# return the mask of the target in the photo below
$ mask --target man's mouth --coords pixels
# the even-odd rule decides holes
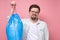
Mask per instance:
[[[34,13],[32,16],[36,16]]]

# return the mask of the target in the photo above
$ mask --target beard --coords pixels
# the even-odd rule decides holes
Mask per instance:
[[[36,18],[35,17],[31,17],[32,20],[36,20]]]
[[[37,20],[39,18],[36,18],[36,15],[32,15],[31,18],[33,20]]]

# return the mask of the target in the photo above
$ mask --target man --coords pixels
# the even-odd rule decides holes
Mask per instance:
[[[49,34],[48,30],[47,25],[46,23],[38,19],[38,18],[40,11],[40,7],[38,5],[34,4],[30,6],[29,11],[29,16],[30,14],[29,19],[25,19],[23,20],[24,28],[24,34],[23,32],[24,36],[23,34],[23,40],[49,40]]]
[[[49,40],[49,34],[48,30],[47,25],[46,23],[38,19],[40,18],[38,18],[40,11],[40,7],[37,5],[36,4],[32,4],[29,8],[29,18],[27,19],[22,19],[23,25],[23,30],[24,28],[23,33],[23,38],[21,39],[26,40]],[[13,4],[12,11],[13,9],[12,13],[16,10],[16,6],[15,8],[14,3],[11,4]]]

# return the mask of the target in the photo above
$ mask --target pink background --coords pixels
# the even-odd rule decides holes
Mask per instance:
[[[17,11],[21,18],[28,18],[29,14],[28,10],[30,5],[33,4],[38,4],[40,6],[41,10],[39,17],[41,20],[46,21],[46,22],[48,25],[49,32],[50,38],[49,36],[50,40],[60,40],[60,17],[59,19],[60,15],[60,0],[15,0],[17,4]],[[8,21],[7,20],[7,16],[10,15],[10,11],[11,7],[10,6],[10,2],[13,0],[0,0],[0,40],[7,40],[5,29]]]

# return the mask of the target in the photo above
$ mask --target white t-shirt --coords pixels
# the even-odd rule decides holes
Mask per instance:
[[[40,20],[39,19],[36,23],[32,23],[30,19],[22,19],[23,25],[23,40],[49,40],[49,34],[48,30],[47,25],[46,23]],[[33,31],[34,34],[32,35],[31,35],[30,39],[28,35],[31,30],[31,34]],[[35,33],[36,37],[37,35],[37,39],[33,39],[32,36],[34,36]]]

